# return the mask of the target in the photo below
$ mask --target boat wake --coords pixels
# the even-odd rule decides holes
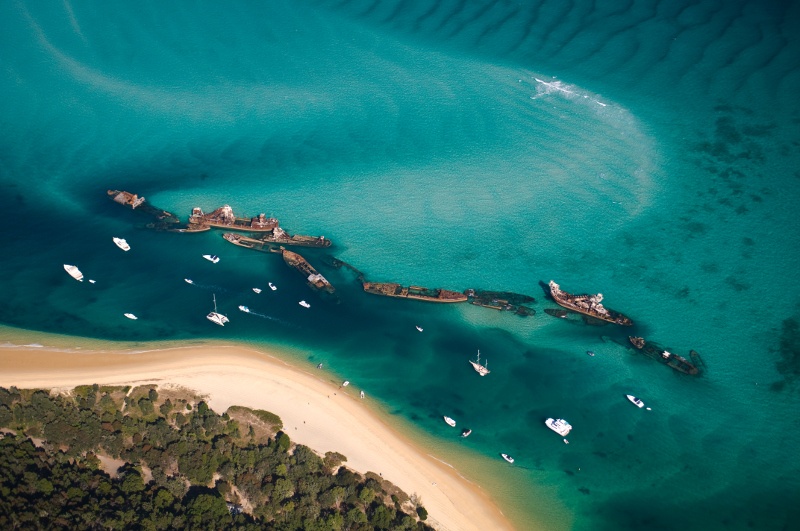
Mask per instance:
[[[231,293],[231,290],[221,286],[217,285],[211,285],[201,284],[195,281],[188,282],[191,279],[183,279],[186,283],[192,286],[202,289],[219,293]]]
[[[245,313],[249,315],[272,321],[289,327],[296,328],[300,328],[294,324],[275,317],[253,311],[252,309]]]

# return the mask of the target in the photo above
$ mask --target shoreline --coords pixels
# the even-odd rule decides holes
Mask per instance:
[[[0,333],[4,348],[0,349],[0,386],[26,388],[70,389],[82,384],[129,385],[153,384],[188,388],[207,398],[209,406],[220,414],[233,404],[270,411],[282,418],[285,432],[296,442],[308,446],[317,452],[336,451],[348,457],[345,465],[363,474],[369,471],[378,473],[407,493],[419,495],[429,514],[428,523],[440,529],[513,529],[512,524],[481,487],[460,475],[457,470],[441,459],[430,454],[391,426],[358,398],[356,389],[340,388],[311,372],[290,364],[265,351],[244,345],[208,344],[146,348],[132,352],[121,348],[80,349],[12,344],[7,334]]]

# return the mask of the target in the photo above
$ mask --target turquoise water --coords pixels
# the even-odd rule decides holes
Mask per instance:
[[[103,2],[62,3],[3,2],[0,38],[0,146],[2,323],[23,329],[123,341],[226,339],[293,349],[301,363],[323,363],[333,377],[349,379],[399,417],[438,439],[440,455],[457,466],[476,454],[497,461],[464,473],[484,486],[520,528],[629,529],[789,528],[797,526],[800,360],[797,207],[800,191],[800,55],[798,6],[788,2],[496,2],[471,0],[446,2],[243,2],[230,5]],[[156,205],[186,217],[194,205],[209,210],[228,203],[240,214],[274,214],[290,232],[326,236],[336,244],[328,251],[301,251],[338,289],[340,305],[319,300],[279,258],[232,247],[215,232],[187,235],[147,231],[142,217],[107,200],[108,188],[137,192]],[[538,282],[552,279],[573,292],[603,292],[607,305],[634,318],[634,331],[684,355],[695,348],[709,368],[701,378],[684,377],[624,347],[628,330],[561,321],[543,314],[547,303]],[[537,296],[537,316],[525,319],[471,306],[434,305],[366,296],[350,272],[328,269],[321,260],[330,251],[374,279],[463,290],[469,287],[514,291]],[[548,416],[566,417],[574,427],[568,447],[541,423]],[[206,321],[213,293],[232,322],[222,329]],[[493,373],[480,379],[466,362],[480,348]],[[475,432],[463,442],[440,419],[445,413]],[[74,282],[63,272],[62,263],[76,263],[96,284]],[[111,243],[111,236],[126,237],[133,249],[124,254]],[[635,410],[624,394],[640,396],[653,411]],[[256,295],[249,289],[270,281],[280,289]],[[517,458],[513,468],[497,457],[502,451]],[[214,266],[200,257],[208,252],[223,258]],[[239,303],[266,317],[238,313]]]

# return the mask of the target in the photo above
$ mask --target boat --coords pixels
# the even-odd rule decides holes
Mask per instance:
[[[595,353],[592,351],[587,351],[587,355],[591,357],[595,356]]]
[[[204,257],[203,258],[210,261],[215,264],[219,262],[220,258],[216,255],[210,255],[206,254],[202,256]]]
[[[263,291],[259,288],[252,288],[252,291],[256,293],[257,294],[259,294]]]
[[[113,237],[112,239],[115,244],[121,249],[124,251],[128,251],[130,250],[130,246],[125,239],[121,238]]]
[[[362,391],[360,391],[360,398],[363,399],[365,398],[365,393],[362,389]]]
[[[64,268],[67,273],[73,278],[77,280],[82,282],[84,277],[83,273],[74,265],[64,264]]]
[[[475,371],[479,373],[480,376],[484,376],[490,373],[487,367],[489,362],[486,362],[486,365],[480,365],[480,352],[478,349],[477,360],[475,361],[469,360],[469,362],[473,367]]]
[[[419,326],[415,326],[415,327],[419,332],[423,332],[423,328]]]
[[[133,320],[137,320],[138,318],[137,316],[131,313],[124,313],[124,316],[128,318]]]
[[[322,369],[323,367],[323,363],[319,363],[316,367],[318,369]]]
[[[345,380],[342,384],[341,386],[344,387],[348,386],[350,383],[349,381]]]
[[[640,408],[643,408],[645,404],[644,405],[643,401],[632,395],[628,394],[626,396],[629,401],[635,405]]]
[[[282,248],[281,252],[286,264],[294,268],[306,277],[307,285],[313,289],[320,290],[333,294],[335,289],[326,278],[315,270],[306,259],[297,253],[283,249]]]
[[[238,307],[240,311],[247,313],[250,313],[250,309],[247,306],[243,305],[239,305]]]
[[[305,301],[306,300],[301,300],[300,302],[299,300],[299,305],[303,306],[305,308],[310,308],[310,304]]]
[[[563,437],[566,437],[571,431],[572,427],[566,420],[562,419],[557,419],[549,418],[544,422],[548,427]]]
[[[277,289],[277,287],[272,284],[274,283],[269,282],[268,285],[272,291],[278,290]]]
[[[207,319],[216,324],[223,326],[229,321],[228,317],[224,315],[217,312],[217,308],[216,304],[215,295],[213,296],[214,304],[214,310],[207,315]]]
[[[629,340],[634,347],[649,357],[671,367],[679,372],[690,375],[696,375],[700,373],[700,367],[703,361],[699,359],[699,355],[695,352],[695,357],[690,354],[695,362],[699,362],[699,366],[694,364],[685,358],[681,356],[674,354],[664,349],[655,343],[649,342],[641,337],[629,336]]]
[[[193,280],[186,278],[184,279],[186,283],[194,285],[192,284],[194,284]]]
[[[250,218],[246,217],[236,217],[229,205],[225,205],[206,215],[200,207],[194,207],[188,221],[189,231],[206,230],[212,227],[251,232],[264,232],[273,231],[278,225],[278,220],[274,218],[267,218],[263,212],[255,217]]]
[[[513,464],[514,462],[514,458],[507,454],[503,453],[501,453],[502,458],[508,462]]]
[[[443,418],[444,420],[449,426],[454,427],[456,426],[456,421],[453,419],[447,416],[444,416]]]
[[[575,295],[562,291],[557,283],[551,280],[549,283],[550,295],[556,303],[565,308],[599,320],[624,326],[632,326],[634,321],[622,314],[606,308],[602,305],[603,295],[599,293],[595,295]]]
[[[449,290],[437,288],[432,289],[418,286],[413,286],[405,287],[397,283],[383,283],[363,282],[362,285],[365,292],[372,294],[400,298],[406,298],[430,302],[449,303],[465,302],[469,299],[465,294]]]
[[[464,438],[468,437],[472,432],[472,430],[468,428],[464,428],[461,433],[461,437]]]
[[[96,283],[96,281],[92,279],[89,279],[89,283],[94,284]]]

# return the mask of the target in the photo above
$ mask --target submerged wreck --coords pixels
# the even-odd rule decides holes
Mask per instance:
[[[685,358],[670,352],[651,342],[647,342],[644,338],[636,336],[629,336],[630,343],[639,351],[647,356],[668,366],[681,373],[692,375],[698,375],[700,372],[700,368],[704,366],[704,363],[697,352],[693,350],[690,351],[691,362]]]
[[[158,222],[166,227],[180,222],[179,218],[175,215],[167,211],[155,207],[146,201],[145,197],[125,191],[115,190],[107,190],[107,195],[115,202],[121,205],[131,208],[131,209],[154,217]]]
[[[534,309],[523,304],[535,303],[535,298],[530,296],[509,292],[502,292],[468,289],[463,293],[468,297],[468,301],[471,304],[500,311],[509,311],[521,316],[530,316],[536,313]]]
[[[313,289],[323,291],[333,295],[335,289],[326,278],[315,270],[305,258],[298,254],[282,248],[280,251],[286,264],[294,268],[306,277],[307,285]]]
[[[411,286],[405,287],[397,283],[384,283],[362,282],[363,289],[367,293],[384,296],[400,298],[405,298],[430,302],[447,303],[465,302],[469,298],[465,294],[454,291],[438,288],[428,288],[417,286]]]

